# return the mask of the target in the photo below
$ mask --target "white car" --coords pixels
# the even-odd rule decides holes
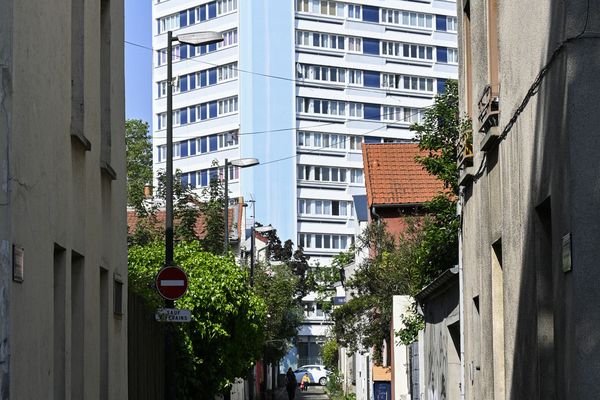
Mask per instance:
[[[327,370],[324,365],[305,365],[300,367],[294,372],[296,376],[299,384],[303,375],[307,372],[310,378],[310,383],[317,383],[322,386],[324,386],[327,384],[328,376],[332,371]]]

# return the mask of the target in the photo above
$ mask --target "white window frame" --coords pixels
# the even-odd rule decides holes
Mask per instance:
[[[166,128],[166,111],[165,113],[161,113],[157,115],[157,125],[159,130],[167,129]]]
[[[433,50],[433,46],[410,43],[387,41],[382,41],[381,50],[382,55],[406,59],[417,60],[432,62],[434,61]],[[406,49],[408,50],[408,56],[404,54]],[[425,55],[421,58],[421,53]],[[432,56],[428,57],[428,53]]]
[[[237,10],[237,0],[217,0],[217,16],[219,16],[231,13]]]
[[[348,37],[347,40],[348,42],[346,47],[348,52],[361,53],[362,53],[362,38],[358,37]]]
[[[447,51],[447,62],[450,64],[458,64],[458,49],[452,48],[448,48]]]
[[[362,70],[352,69],[348,69],[346,74],[347,78],[347,83],[350,85],[359,86],[363,86],[363,72]]]
[[[306,13],[310,12],[310,0],[297,0],[296,3],[296,11],[299,12],[306,12]]]
[[[356,118],[360,119],[364,118],[364,107],[363,103],[353,102],[349,102],[348,107],[348,117],[351,118]]]
[[[229,81],[236,79],[238,76],[237,62],[228,64],[217,67],[217,83]]]
[[[458,25],[457,24],[457,18],[452,16],[447,16],[446,19],[446,31],[449,32],[456,33]]]
[[[217,45],[217,49],[221,49],[234,46],[238,44],[238,32],[237,27],[233,29],[229,30],[222,33],[222,36],[224,40],[218,43]]]
[[[347,18],[349,19],[362,20],[362,6],[357,4],[348,4],[347,7]]]
[[[162,33],[166,32],[170,30],[172,31],[176,30],[180,28],[180,17],[179,13],[176,13],[163,17],[159,19],[159,32],[157,33]]]
[[[218,100],[217,112],[217,116],[221,116],[233,114],[238,111],[238,96],[234,96],[224,99]]]

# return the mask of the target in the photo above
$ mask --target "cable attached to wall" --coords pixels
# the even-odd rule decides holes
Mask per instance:
[[[589,10],[590,2],[588,0],[584,27],[578,35],[568,38],[561,42],[557,48],[553,52],[550,58],[537,75],[535,79],[529,88],[525,96],[498,137],[498,142],[503,141],[514,126],[522,112],[524,111],[532,97],[533,97],[539,92],[540,86],[546,76],[552,67],[559,55],[564,51],[568,44],[572,43],[581,39],[592,38],[600,38],[600,33],[592,32],[586,34],[589,18]],[[483,174],[487,157],[487,152],[484,152],[479,166],[473,177],[475,183]]]

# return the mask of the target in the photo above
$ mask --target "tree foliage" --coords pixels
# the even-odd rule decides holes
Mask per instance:
[[[225,203],[225,198],[224,183],[216,176],[211,178],[209,186],[203,189],[200,206],[200,211],[203,215],[204,221],[202,229],[202,235],[201,244],[204,249],[215,254],[222,254],[225,252],[224,245],[224,229],[225,219],[224,215]],[[212,166],[217,169],[218,163],[215,159]]]
[[[310,257],[305,255],[302,246],[298,246],[294,250],[294,245],[292,241],[288,239],[283,244],[277,234],[277,230],[273,229],[265,234],[268,240],[267,247],[267,257],[270,262],[281,262],[285,264],[298,279],[294,291],[294,295],[298,302],[312,290],[313,286],[309,274],[310,267],[308,262]]]
[[[445,187],[451,190],[454,194],[458,193],[457,145],[463,123],[459,117],[458,101],[459,97],[457,80],[447,80],[445,92],[436,96],[433,106],[426,110],[422,123],[416,123],[411,126],[411,130],[415,133],[421,150],[427,151],[427,156],[418,156],[417,159],[429,173],[444,182]]]
[[[126,157],[127,175],[127,202],[129,206],[133,207],[140,213],[146,212],[143,206],[144,194],[144,186],[152,181],[152,145],[148,133],[148,124],[142,120],[136,119],[130,119],[125,122]]]
[[[347,280],[346,288],[355,296],[344,305],[333,311],[334,333],[339,343],[352,351],[374,348],[375,361],[380,361],[383,343],[389,341],[393,295],[415,295],[447,268],[451,268],[458,260],[458,236],[459,222],[456,212],[456,200],[458,191],[457,146],[459,135],[465,122],[459,119],[457,83],[448,80],[445,93],[436,96],[433,106],[426,111],[423,123],[414,125],[410,128],[416,133],[420,149],[426,151],[426,155],[415,158],[428,172],[442,181],[446,189],[424,205],[422,215],[406,219],[407,229],[396,238],[389,234],[384,223],[380,221],[370,224],[359,238],[359,249],[368,249],[370,255],[357,269],[353,277]],[[406,328],[397,333],[397,338],[406,343],[413,341],[422,325],[422,320],[412,308],[403,317]]]
[[[254,280],[254,289],[256,294],[262,298],[267,307],[267,319],[264,326],[265,338],[263,349],[263,359],[268,363],[274,363],[280,360],[288,352],[290,344],[297,334],[298,329],[303,319],[303,311],[300,304],[293,295],[299,279],[284,263],[258,263],[255,269]]]
[[[253,361],[257,359],[263,340],[263,331],[266,315],[266,306],[260,297],[254,294],[248,284],[248,275],[237,266],[232,258],[218,256],[202,251],[199,242],[179,242],[175,248],[175,262],[185,270],[188,276],[189,286],[186,296],[177,301],[177,307],[191,310],[192,320],[190,324],[176,324],[177,342],[180,346],[178,353],[178,398],[211,398],[236,378],[245,374]],[[162,243],[153,243],[143,246],[132,246],[129,250],[129,283],[131,288],[158,307],[162,302],[155,290],[149,286],[164,261],[164,249]]]
[[[323,345],[320,352],[323,360],[323,363],[328,370],[333,371],[338,369],[339,349],[338,343],[335,339],[329,338]]]

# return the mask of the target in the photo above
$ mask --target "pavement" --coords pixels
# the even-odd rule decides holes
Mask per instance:
[[[297,388],[296,393],[295,400],[330,400],[329,396],[325,392],[323,386],[315,385],[309,386],[307,391],[301,391]],[[287,391],[286,393],[285,387],[280,388],[276,391],[275,400],[288,400]]]

